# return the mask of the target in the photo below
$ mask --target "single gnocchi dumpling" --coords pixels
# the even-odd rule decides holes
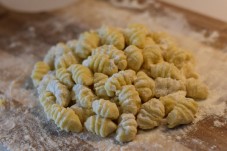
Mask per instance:
[[[72,79],[73,79],[75,83],[80,84],[82,84],[88,86],[93,84],[93,81],[94,79],[92,71],[88,68],[82,65],[78,64],[73,64],[75,65],[71,65],[68,69],[68,71],[70,71],[72,75]]]
[[[184,79],[184,78],[179,69],[172,64],[167,63],[165,62],[161,62],[163,63],[154,64],[156,65],[151,65],[150,69],[150,73],[151,77],[155,79],[159,77],[166,78],[170,78],[180,80]]]
[[[169,48],[166,52],[165,50],[164,57],[164,58],[167,62],[172,63],[178,68],[180,69],[182,68],[184,64],[189,62],[194,63],[194,59],[191,53],[187,51],[182,49],[183,48],[174,47]]]
[[[55,105],[56,99],[56,98],[52,92],[48,91],[44,91],[41,95],[40,93],[39,99],[40,103],[44,109],[45,114],[46,114],[48,119],[52,118],[51,117],[51,107],[54,103]]]
[[[141,102],[141,98],[140,100],[139,94],[136,90],[134,85],[124,85],[126,86],[122,86],[122,88],[120,90],[116,91],[116,94],[118,97],[119,102],[122,114],[123,113],[133,113],[131,114],[136,115],[140,108]]]
[[[200,81],[196,79],[192,78],[190,78],[186,80],[186,87],[187,95],[185,96],[190,97],[196,99],[206,99],[208,96],[208,89],[206,85]]]
[[[150,68],[152,64],[156,64],[164,61],[163,60],[161,49],[158,47],[160,46],[154,45],[153,46],[144,48],[142,52],[143,57],[144,59],[143,68],[146,69],[150,69]]]
[[[182,74],[184,75],[186,79],[192,78],[197,79],[199,78],[198,72],[197,74],[192,64],[190,63],[186,63],[186,65],[185,63],[181,69]]]
[[[104,45],[102,46],[101,46],[97,48],[92,51],[92,55],[103,54],[105,54],[109,56],[109,58],[114,60],[115,65],[117,65],[118,69],[123,70],[127,67],[127,63],[126,56],[123,51],[116,48],[115,46],[111,45]]]
[[[49,73],[45,75],[37,88],[38,93],[39,95],[43,93],[45,91],[46,91],[47,86],[50,81],[52,80],[56,80],[56,77],[52,74]]]
[[[113,119],[117,119],[119,115],[119,112],[117,107],[115,103],[110,102],[109,100],[100,99],[98,100],[93,101],[92,106],[93,111],[98,115],[105,118]]]
[[[122,142],[127,142],[131,141],[136,137],[137,131],[137,123],[135,119],[135,116],[132,114],[127,114],[125,113],[120,116],[119,121],[118,127],[116,133],[117,133],[116,138],[117,141]]]
[[[152,47],[152,46],[156,45],[156,44],[152,38],[151,36],[147,36],[146,38],[145,47],[144,48],[148,47]]]
[[[71,49],[63,43],[59,43],[55,46],[51,47],[47,54],[46,54],[44,58],[44,62],[48,64],[50,66],[51,70],[53,70],[55,66],[54,67],[55,59],[56,58],[60,57],[64,54],[71,52]]]
[[[97,55],[90,56],[85,60],[84,60],[82,64],[87,67],[89,68],[94,72],[98,72],[103,73],[110,76],[113,74],[118,72],[118,68],[115,64],[113,60],[110,59],[108,55],[102,54],[95,54]]]
[[[121,71],[112,75],[106,82],[105,84],[105,88],[107,92],[108,96],[112,97],[116,91],[121,89],[123,87],[121,86],[127,85],[131,85],[134,81],[136,79],[136,75],[135,71],[131,70],[124,70],[126,71]]]
[[[194,117],[197,111],[198,107],[197,103],[192,99],[188,98],[185,98],[184,100],[177,102],[177,103],[171,112],[168,114],[167,119],[168,126],[169,128],[173,128],[179,125],[183,124],[187,124],[191,123],[194,119]]]
[[[155,81],[155,86],[154,93],[157,98],[159,98],[159,97],[167,95],[181,90],[184,91],[186,90],[184,82],[182,82],[182,81],[169,78],[156,78]]]
[[[176,44],[173,38],[166,34],[167,33],[161,32],[154,32],[150,34],[150,35],[157,45],[158,44],[163,50],[167,50],[167,49],[172,47],[176,45]]]
[[[56,103],[64,107],[67,107],[70,101],[70,95],[69,91],[66,86],[62,84],[59,80],[51,80],[48,84],[46,88],[46,91],[49,91],[53,93],[56,98]]]
[[[50,69],[49,65],[44,62],[40,61],[36,63],[32,71],[32,73],[31,77],[33,81],[34,86],[36,87],[38,86],[40,82],[43,78],[50,70]]]
[[[76,53],[76,48],[77,46],[78,40],[75,39],[67,41],[66,45],[71,49],[71,51],[73,54],[75,58],[78,62],[79,63],[83,62],[82,61],[82,60]]]
[[[172,111],[174,107],[177,103],[177,102],[185,99],[186,95],[186,91],[177,91],[177,92],[169,94],[165,96],[159,98],[159,99],[163,104],[165,108],[165,115],[166,117],[169,113],[170,112]]]
[[[79,119],[78,115],[75,114],[73,110],[69,108],[65,108],[57,104],[55,104],[51,106],[51,118],[59,128],[68,132],[70,131],[73,132],[81,132],[83,128],[82,129],[82,125]]]
[[[83,59],[87,58],[91,54],[92,50],[98,47],[100,42],[100,39],[97,33],[92,31],[90,32],[85,32],[82,34],[80,34],[77,44],[75,51],[77,56],[78,56]]]
[[[121,50],[124,49],[125,45],[125,41],[123,33],[117,29],[112,27],[103,26],[99,29],[98,30],[99,36],[101,37],[101,41],[102,45],[112,45]]]
[[[94,86],[95,94],[99,97],[103,98],[108,99],[109,97],[107,94],[105,87],[104,87],[107,80],[108,80],[108,76],[102,73],[95,73],[94,76]]]
[[[138,127],[142,129],[152,129],[160,125],[161,123],[161,121],[165,115],[165,109],[162,103],[157,99],[154,98],[150,100],[142,105],[140,110],[137,116],[137,119]]]
[[[64,54],[61,56],[55,59],[55,69],[63,68],[67,68],[71,65],[73,64],[77,64],[78,62],[74,56],[72,52],[68,52],[70,53]]]
[[[56,72],[56,78],[70,89],[73,87],[74,83],[74,80],[73,82],[71,71],[70,73],[67,69],[63,68],[59,68],[61,69],[57,69]]]
[[[91,107],[92,101],[93,101],[97,98],[96,97],[93,93],[91,89],[83,85],[77,84],[73,86],[72,92],[71,97],[72,95],[72,100],[76,101],[76,103],[80,106],[84,108],[91,108],[92,106]]]
[[[137,77],[135,81],[134,82],[135,87],[138,92],[140,97],[143,102],[147,102],[148,100],[154,96],[154,89],[155,85],[154,80],[150,78],[147,74],[142,71],[140,71],[137,73]]]
[[[127,57],[127,61],[128,65],[127,68],[130,69],[135,70],[133,71],[138,71],[142,65],[143,63],[143,59],[142,50],[133,45],[131,45],[127,47],[124,51]]]
[[[128,45],[134,45],[139,48],[142,49],[145,47],[146,41],[146,37],[148,33],[148,29],[144,26],[139,24],[131,24],[133,25],[129,25],[124,31],[125,38],[127,46]]]
[[[87,120],[87,118],[95,114],[91,108],[83,108],[79,106],[77,105],[79,104],[74,104],[74,105],[70,107],[74,112],[77,116],[78,115],[79,118],[82,124]]]
[[[91,132],[102,137],[106,137],[112,133],[117,129],[117,125],[112,121],[110,119],[104,118],[103,118],[97,115],[92,115],[94,116],[91,116],[86,120],[85,125],[86,129]]]

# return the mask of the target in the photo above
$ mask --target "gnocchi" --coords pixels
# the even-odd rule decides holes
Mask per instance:
[[[72,75],[68,70],[64,68],[59,68],[61,69],[56,70],[56,78],[70,89],[73,87],[74,83],[73,78],[72,80]]]
[[[94,88],[95,92],[98,97],[107,98],[108,100],[109,96],[107,94],[105,87],[105,84],[108,79],[108,76],[102,73],[95,73],[94,76]]]
[[[197,99],[206,99],[208,95],[208,89],[206,85],[200,81],[196,79],[192,78],[190,78],[186,80],[186,87],[187,95],[185,96]]]

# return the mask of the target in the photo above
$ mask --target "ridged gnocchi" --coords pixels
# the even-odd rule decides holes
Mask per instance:
[[[176,91],[183,90],[184,92],[185,88],[186,90],[184,82],[182,82],[182,81],[169,78],[156,78],[155,81],[155,86],[154,93],[157,98],[162,97],[160,96],[165,96],[171,93],[178,92]]]
[[[75,48],[76,55],[83,59],[87,58],[91,53],[93,49],[97,48],[99,46],[100,40],[100,39],[97,33],[92,31],[88,32],[84,32],[82,35],[81,33],[77,42],[76,49]]]
[[[140,97],[143,102],[147,102],[148,100],[154,96],[154,90],[155,84],[154,80],[150,78],[147,74],[142,71],[140,71],[137,73],[137,77],[135,81],[134,82],[135,87],[138,92]]]
[[[172,47],[176,45],[176,44],[173,38],[172,38],[165,33],[161,32],[154,32],[150,34],[150,35],[157,45],[158,44],[163,50],[167,50],[167,49]]]
[[[65,85],[70,89],[73,87],[74,83],[74,80],[73,82],[71,71],[70,73],[67,69],[63,68],[59,68],[61,69],[57,69],[56,72],[56,77],[59,81]]]
[[[167,119],[168,126],[169,128],[173,128],[179,125],[184,124],[188,124],[192,122],[193,121],[198,108],[198,106],[196,102],[192,99],[188,98],[185,98],[184,100],[177,102],[177,103],[174,107],[172,111],[168,114]]]
[[[97,48],[92,51],[92,55],[103,54],[105,54],[109,56],[109,58],[114,60],[115,65],[117,65],[118,69],[123,70],[127,67],[127,63],[126,56],[123,51],[116,48],[115,46],[111,45],[104,45],[102,46],[101,46]]]
[[[64,68],[68,68],[69,66],[73,64],[77,64],[78,62],[74,56],[72,52],[70,52],[65,54],[64,54],[61,56],[55,59],[55,69]]]
[[[56,103],[64,107],[67,107],[70,101],[70,95],[69,91],[66,86],[59,82],[61,81],[58,80],[53,80],[49,81],[49,82],[46,88],[46,91],[49,91],[53,93],[56,98]]]
[[[91,116],[86,120],[85,125],[86,129],[91,132],[102,137],[106,137],[112,133],[117,129],[117,125],[112,121],[110,119],[104,118],[103,118],[97,115],[92,115],[94,116]]]
[[[116,94],[118,97],[119,102],[121,111],[123,112],[121,113],[133,113],[131,114],[136,115],[140,108],[141,104],[141,100],[139,96],[139,93],[136,91],[135,86],[131,85],[124,85],[126,86],[122,86],[122,88],[116,92]]]
[[[206,99],[208,96],[208,89],[206,85],[199,80],[192,78],[190,78],[186,80],[186,87],[187,95],[185,96],[197,99]]]
[[[105,84],[105,88],[107,92],[108,96],[114,96],[114,94],[116,90],[120,90],[122,86],[127,85],[131,85],[134,81],[136,79],[136,75],[135,71],[131,70],[124,70],[126,71],[121,71],[117,73],[116,73],[109,78],[106,82]]]
[[[138,24],[131,24],[133,25],[129,25],[124,31],[125,38],[127,46],[128,45],[134,45],[139,48],[142,49],[145,47],[146,41],[146,37],[148,34],[148,30],[145,26]]]
[[[186,63],[186,65],[185,63],[181,69],[182,74],[184,75],[186,79],[192,78],[197,79],[199,78],[198,72],[197,74],[192,64],[190,63]]]
[[[165,62],[161,62],[163,63],[159,63],[151,66],[150,70],[150,74],[152,78],[156,78],[160,77],[165,78],[169,78],[167,77],[174,79],[181,80],[183,79],[183,75],[181,73],[179,69],[172,64],[167,63]]]
[[[161,123],[161,121],[165,115],[165,109],[163,104],[157,99],[154,98],[145,103],[141,106],[141,110],[139,112],[137,116],[137,119],[138,127],[142,129],[152,129],[160,125]]]
[[[98,100],[93,101],[92,106],[93,111],[98,115],[104,118],[115,119],[117,119],[119,115],[119,112],[117,107],[115,103],[110,102],[109,100],[100,99]]]
[[[68,71],[70,71],[72,75],[72,79],[73,79],[75,83],[80,84],[82,84],[88,86],[93,84],[94,79],[92,71],[88,68],[82,65],[78,64],[73,64],[75,65],[71,65],[68,69]]]
[[[103,73],[110,76],[113,74],[118,72],[118,68],[115,64],[113,60],[110,59],[108,55],[102,54],[95,54],[97,55],[90,56],[85,60],[84,60],[82,64],[87,67],[89,68],[94,72],[98,72]]]
[[[122,142],[127,142],[131,141],[136,137],[137,131],[137,123],[135,119],[135,116],[132,114],[127,114],[125,113],[120,116],[119,121],[118,127],[116,133],[117,133],[116,138],[117,141]]]
[[[96,97],[93,93],[91,89],[83,85],[77,84],[73,86],[72,91],[72,95],[71,93],[72,99],[73,100],[75,100],[78,105],[84,108],[91,108],[92,102],[93,101],[97,98]]]
[[[77,105],[79,104],[75,104],[69,108],[72,109],[76,115],[78,115],[79,118],[82,124],[87,120],[87,118],[95,114],[91,108],[83,108],[79,106]]]
[[[46,75],[50,70],[50,69],[49,65],[44,62],[40,61],[36,63],[32,71],[32,73],[31,77],[33,81],[34,86],[37,87],[42,79],[43,79],[44,75]]]
[[[125,45],[125,40],[124,36],[122,32],[115,28],[106,26],[102,26],[98,31],[99,35],[101,38],[101,43],[104,45],[113,45],[117,48],[121,50],[124,49]]]
[[[102,73],[95,73],[94,76],[94,87],[95,93],[97,96],[106,99],[104,98],[108,99],[109,97],[107,94],[105,87],[105,84],[108,79],[108,76]]]
[[[163,60],[161,49],[156,45],[152,45],[154,46],[147,47],[143,49],[142,54],[144,59],[143,68],[147,69],[151,69],[150,68],[152,64],[156,64],[164,61]]]
[[[51,80],[55,80],[56,78],[54,75],[50,74],[46,74],[43,78],[42,80],[37,88],[38,93],[39,95],[43,93],[45,91],[46,91],[47,86],[48,84]]]
[[[55,104],[51,106],[51,110],[50,115],[51,115],[51,119],[53,119],[56,125],[63,130],[67,131],[67,132],[71,131],[72,132],[81,132],[83,128],[78,116],[75,114],[73,110],[69,108],[65,108],[57,104]]]
[[[143,60],[142,50],[133,45],[131,45],[127,47],[124,51],[127,57],[127,64],[128,64],[127,68],[130,69],[135,70],[133,71],[138,71],[141,67],[143,63],[144,58]]]

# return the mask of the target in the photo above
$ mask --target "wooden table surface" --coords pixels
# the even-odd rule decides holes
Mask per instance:
[[[41,60],[51,45],[53,45],[60,41],[65,41],[76,37],[80,33],[91,28],[95,28],[100,26],[100,23],[94,22],[89,22],[89,19],[85,19],[83,15],[76,13],[79,5],[76,4],[67,8],[48,13],[38,13],[34,14],[18,13],[4,9],[0,7],[0,92],[4,94],[7,90],[7,85],[22,75],[24,76],[24,84],[20,87],[29,92],[34,91],[29,76],[34,63],[39,60]],[[202,150],[206,151],[214,146],[216,147],[211,150],[227,150],[227,130],[226,126],[222,127],[214,127],[213,124],[214,119],[216,120],[223,121],[224,119],[220,117],[209,117],[199,122],[198,121],[196,130],[190,132],[186,137],[182,136],[181,140],[176,140],[185,146],[193,150]],[[161,14],[163,8],[168,8],[184,14],[192,27],[199,30],[202,29],[206,29],[210,32],[216,30],[220,33],[219,40],[211,45],[218,48],[222,48],[226,46],[227,34],[227,24],[223,22],[182,9],[166,4],[162,4],[161,8],[156,12]],[[77,147],[83,150],[92,150],[96,149],[79,138],[75,138],[79,141],[73,145],[71,149]],[[204,142],[203,144],[193,142],[192,139],[198,139]],[[135,14],[140,10],[127,10],[130,12]],[[16,96],[12,99],[19,100]],[[156,9],[152,7],[146,9]],[[5,140],[0,139],[0,142]],[[81,12],[82,14],[87,12],[84,10],[86,12]],[[104,3],[103,1],[98,3]],[[63,145],[62,149],[64,149]]]

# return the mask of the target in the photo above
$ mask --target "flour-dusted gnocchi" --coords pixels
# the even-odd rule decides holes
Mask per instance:
[[[145,43],[145,47],[144,48],[148,47],[152,47],[152,46],[156,45],[156,44],[152,38],[151,36],[147,36],[146,39]]]
[[[165,50],[164,57],[164,58],[167,62],[172,63],[177,67],[180,69],[182,68],[184,64],[190,62],[190,63],[194,63],[194,59],[191,53],[178,47],[173,47],[169,48],[166,52]]]
[[[157,99],[154,98],[150,100],[142,105],[140,110],[137,116],[137,119],[138,127],[142,129],[152,129],[160,125],[162,120],[165,115],[165,109],[163,104]]]
[[[108,99],[109,97],[107,94],[105,87],[104,87],[107,80],[108,80],[108,76],[102,73],[95,73],[94,76],[94,86],[95,94],[99,97],[103,98]]]
[[[127,114],[125,113],[120,116],[119,121],[118,127],[116,133],[117,133],[116,138],[117,141],[122,142],[127,142],[131,141],[136,137],[137,131],[137,123],[135,119],[135,116],[132,114]]]
[[[186,65],[185,63],[181,69],[182,74],[184,75],[186,79],[192,78],[197,79],[199,78],[198,72],[197,74],[193,66],[194,65],[190,63],[186,63]]]
[[[114,93],[117,91],[115,90],[120,90],[122,86],[127,85],[131,85],[134,81],[136,79],[136,75],[135,71],[131,70],[124,70],[126,71],[121,71],[117,73],[116,73],[109,78],[106,82],[105,84],[105,88],[107,92],[108,96],[114,96]]]
[[[44,62],[48,64],[50,67],[52,71],[54,68],[55,58],[61,57],[64,54],[71,52],[71,50],[68,46],[63,43],[58,43],[57,45],[50,48],[50,49],[44,58]]]
[[[105,118],[113,119],[117,119],[119,115],[119,111],[116,104],[109,101],[109,100],[100,99],[98,100],[93,101],[92,106],[93,111],[98,115]]]
[[[177,91],[177,92],[169,94],[165,96],[159,98],[159,99],[163,104],[165,108],[165,115],[167,116],[169,112],[173,110],[174,106],[178,103],[177,102],[182,100],[185,99],[186,93],[186,91]]]
[[[44,91],[39,97],[39,98],[40,103],[44,109],[45,114],[46,114],[48,119],[52,118],[51,117],[51,107],[54,103],[55,105],[56,99],[56,98],[52,92],[48,91]]]
[[[39,95],[43,93],[45,90],[46,92],[46,88],[49,82],[52,80],[56,79],[56,78],[53,74],[49,73],[45,75],[37,88],[38,93]]]
[[[68,68],[69,66],[73,64],[77,64],[78,62],[74,56],[72,52],[70,52],[65,54],[64,54],[61,56],[55,59],[55,69],[64,68]]]
[[[147,74],[142,71],[140,71],[137,73],[137,77],[135,81],[134,82],[135,87],[138,92],[140,97],[143,102],[147,102],[148,100],[154,96],[154,90],[155,84],[154,80],[150,78]]]
[[[97,115],[92,115],[94,116],[91,116],[86,120],[85,125],[86,129],[91,132],[102,137],[106,137],[112,133],[117,129],[117,125],[112,121],[110,119],[104,118],[103,118]]]
[[[59,128],[68,132],[70,131],[73,132],[81,132],[83,128],[78,116],[78,115],[75,114],[73,110],[69,108],[65,108],[57,104],[55,104],[51,106],[51,111],[50,116],[51,114],[51,119],[54,120],[55,123]]]
[[[192,78],[190,78],[186,80],[186,87],[187,95],[185,96],[190,97],[196,99],[206,99],[208,96],[208,89],[206,85],[199,80]]]
[[[151,77],[156,78],[160,77],[164,78],[168,78],[168,77],[173,79],[182,80],[184,78],[182,74],[179,69],[172,64],[164,62],[156,64],[155,65],[151,65],[150,72]]]
[[[122,32],[115,28],[106,26],[103,26],[99,29],[98,30],[99,35],[101,38],[101,43],[104,45],[113,45],[117,48],[121,50],[124,49],[125,45],[125,41],[124,36]]]
[[[88,68],[82,65],[78,64],[73,64],[75,65],[71,65],[68,69],[68,71],[70,71],[72,75],[72,79],[73,79],[75,83],[80,84],[82,84],[88,86],[93,84],[94,78],[92,71]]]
[[[104,54],[108,55],[110,59],[113,59],[115,64],[117,65],[118,69],[123,70],[127,67],[127,63],[126,56],[123,51],[116,48],[115,46],[111,45],[104,45],[102,46],[101,46],[97,48],[92,51],[92,55],[103,54]]]
[[[113,60],[108,57],[110,56],[103,54],[98,54],[90,56],[85,60],[84,60],[82,64],[87,67],[88,67],[94,72],[98,72],[103,73],[107,75],[108,75],[112,76],[111,75],[118,72],[118,68],[115,64]]]
[[[73,86],[72,92],[71,96],[72,94],[72,100],[75,100],[78,105],[84,108],[91,108],[92,106],[91,107],[92,101],[93,101],[97,98],[96,97],[93,93],[91,89],[83,85],[77,84]]]
[[[67,69],[63,68],[59,68],[61,69],[57,69],[56,72],[56,77],[59,81],[65,85],[70,89],[73,87],[74,83],[74,80],[73,82],[71,71],[70,73]]]
[[[125,38],[127,46],[128,45],[134,45],[139,48],[142,49],[145,47],[146,41],[146,37],[148,34],[148,30],[145,26],[138,24],[131,24],[133,25],[129,25],[124,31]]]
[[[161,97],[162,96],[168,95],[168,94],[176,92],[180,90],[186,91],[184,90],[186,90],[184,82],[182,82],[182,81],[169,78],[156,78],[155,81],[155,86],[154,93],[157,98]]]
[[[33,81],[34,86],[36,87],[38,86],[40,82],[43,78],[50,70],[50,69],[49,65],[44,62],[40,61],[36,63],[32,71],[32,73],[31,77]]]
[[[91,108],[83,108],[78,105],[79,104],[74,104],[74,105],[70,107],[74,112],[77,116],[78,115],[79,118],[82,124],[87,120],[87,118],[95,114]]]
[[[82,34],[80,34],[79,39],[78,38],[76,49],[75,48],[76,55],[83,59],[87,58],[91,53],[93,49],[97,48],[99,46],[100,40],[99,35],[95,32],[91,31],[89,32],[85,32]]]
[[[70,101],[70,93],[66,86],[62,84],[59,80],[55,79],[57,80],[51,80],[48,84],[46,88],[46,91],[49,91],[53,93],[56,98],[56,103],[64,107],[67,107]]]
[[[168,114],[167,119],[168,126],[169,128],[173,128],[179,125],[184,124],[188,124],[192,122],[193,121],[198,108],[198,106],[196,102],[192,99],[188,98],[185,98],[184,100],[177,102],[177,103],[171,112]]]
[[[131,85],[124,85],[126,86],[122,86],[122,88],[116,92],[116,94],[118,97],[121,110],[122,113],[131,113],[135,115],[136,115],[140,108],[141,104],[141,100],[139,96],[139,93],[136,91],[135,86]]]
[[[167,50],[167,49],[172,47],[176,45],[176,44],[173,38],[171,37],[165,33],[161,32],[154,32],[150,34],[150,35],[157,45],[158,44],[163,50]]]
[[[161,49],[156,45],[152,45],[154,46],[147,47],[143,49],[142,54],[144,59],[143,68],[147,69],[151,69],[150,68],[152,64],[156,64],[164,61],[163,60]]]
[[[124,51],[127,57],[128,68],[134,70],[134,71],[138,71],[142,65],[143,63],[143,59],[142,50],[133,45],[131,45],[127,47]]]

